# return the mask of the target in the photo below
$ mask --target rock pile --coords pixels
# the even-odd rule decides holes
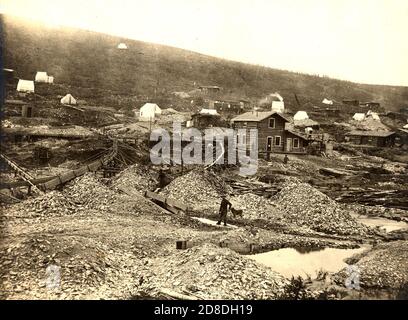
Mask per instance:
[[[364,235],[368,232],[369,228],[358,222],[336,202],[308,184],[302,182],[296,178],[292,178],[283,183],[281,191],[271,199],[282,219],[290,223],[309,227],[314,230],[331,234],[350,235]]]
[[[188,173],[174,180],[162,190],[162,194],[172,199],[180,201],[191,207],[193,210],[202,211],[210,210],[214,211],[218,209],[221,196],[224,194],[232,192],[231,187],[226,184],[220,177],[209,171],[203,170],[193,170]]]
[[[77,208],[76,204],[72,200],[68,198],[62,193],[58,191],[52,191],[34,198],[30,198],[11,207],[11,210],[4,210],[6,215],[10,215],[26,217],[49,216],[57,216],[70,215],[75,213]]]
[[[244,194],[231,197],[230,201],[235,209],[243,209],[243,218],[250,219],[263,219],[268,218],[277,217],[276,210],[269,200],[263,197],[250,193],[246,193]]]
[[[0,249],[0,275],[4,289],[0,294],[1,299],[9,297],[13,299],[59,299],[81,297],[104,294],[99,288],[127,271],[123,269],[122,260],[133,259],[128,255],[120,254],[108,249],[105,245],[97,242],[92,239],[88,239],[84,242],[82,237],[78,239],[71,235],[48,235],[44,236],[38,235],[33,238],[24,238],[10,246]],[[51,266],[57,274],[58,278],[51,278],[48,270]],[[49,288],[49,281],[55,279],[55,287]]]
[[[380,244],[372,248],[372,250],[363,253],[355,259],[358,260],[354,265],[358,271],[360,278],[360,286],[364,289],[375,289],[398,290],[403,286],[408,284],[408,241],[392,241],[394,242]],[[344,285],[346,277],[349,277],[349,273],[346,268],[337,273],[336,276],[337,283]]]
[[[108,209],[110,205],[117,201],[117,194],[106,186],[101,183],[93,173],[88,173],[80,177],[67,184],[67,185],[64,189],[63,193],[81,208],[85,207],[89,209],[106,210]]]
[[[187,294],[204,299],[275,299],[283,292],[283,288],[287,281],[280,275],[269,268],[258,264],[254,261],[225,248],[220,248],[214,245],[207,244],[182,251],[161,259],[149,271],[154,274],[146,276],[149,281],[142,288],[153,295],[160,295],[160,290],[167,289],[177,292]]]
[[[134,212],[135,202],[128,196],[117,193],[105,185],[96,177],[94,173],[88,173],[68,183],[63,191],[52,191],[44,194],[37,197],[28,199],[11,207],[7,214],[27,217],[58,216],[70,215],[83,212],[92,213],[92,214],[105,212],[124,213]]]
[[[113,179],[112,183],[114,186],[128,188],[132,189],[139,192],[143,192],[149,190],[154,190],[157,184],[157,180],[155,178],[152,173],[149,172],[147,168],[145,168],[141,165],[137,164],[133,164],[135,165],[130,166],[124,170],[117,176]]]

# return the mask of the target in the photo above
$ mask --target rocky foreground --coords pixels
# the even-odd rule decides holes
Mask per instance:
[[[233,251],[229,248],[220,248],[221,243],[244,245],[256,244],[258,248],[270,250],[286,247],[299,247],[320,248],[324,247],[355,248],[359,244],[345,235],[352,234],[360,241],[366,241],[372,234],[341,210],[334,201],[327,199],[307,185],[302,185],[297,181],[288,181],[273,199],[250,195],[239,195],[237,199],[253,198],[258,204],[248,208],[243,218],[232,219],[239,228],[225,229],[203,224],[186,215],[177,215],[166,213],[142,196],[141,191],[153,184],[153,178],[137,166],[110,180],[100,179],[91,173],[79,178],[66,185],[62,191],[53,191],[4,208],[1,219],[2,237],[0,244],[1,299],[128,299],[148,297],[162,298],[183,295],[196,299],[275,299],[295,297],[290,281],[269,268]],[[363,270],[362,285],[364,290],[389,289],[396,290],[408,282],[406,266],[406,240],[377,245],[356,263]],[[193,193],[205,200],[210,199],[192,185],[210,185],[212,189],[210,206],[216,207],[219,194],[229,188],[213,174],[193,171],[188,180],[184,175],[184,187],[177,178],[166,190],[170,194],[189,198],[192,203],[200,203]],[[60,277],[57,288],[49,289],[49,267],[58,267]],[[308,298],[327,297],[320,285],[307,294]],[[174,243],[179,240],[188,240],[193,246],[186,250],[176,250]],[[337,289],[345,285],[340,272],[337,278]],[[335,298],[344,298],[345,296],[330,295]],[[298,210],[289,207],[291,202]],[[256,217],[256,205],[259,213]]]

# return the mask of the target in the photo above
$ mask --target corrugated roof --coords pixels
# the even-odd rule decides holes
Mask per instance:
[[[261,112],[257,111],[251,111],[242,114],[235,117],[231,120],[232,122],[249,121],[253,121],[258,122],[263,120],[267,118],[272,115],[276,114],[278,115],[290,123],[290,119],[281,113],[274,111]]]
[[[385,131],[367,131],[357,130],[353,130],[345,134],[348,136],[363,136],[382,137],[386,137],[396,133],[395,132]]]

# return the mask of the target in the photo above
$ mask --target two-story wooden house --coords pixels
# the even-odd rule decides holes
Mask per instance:
[[[289,116],[273,111],[264,112],[252,111],[237,116],[231,120],[232,125],[234,129],[246,129],[246,134],[238,137],[239,141],[245,141],[248,147],[251,144],[249,134],[251,129],[258,129],[258,149],[260,155],[266,155],[269,153],[306,153],[306,148],[309,142],[306,136],[293,130],[287,129],[285,124],[290,122]]]

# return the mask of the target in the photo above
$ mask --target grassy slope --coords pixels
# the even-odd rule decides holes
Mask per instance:
[[[176,48],[131,40],[125,40],[130,49],[124,51],[116,49],[117,44],[123,40],[117,37],[75,29],[55,29],[39,24],[33,25],[27,20],[3,15],[4,45],[4,66],[15,69],[18,77],[33,79],[36,71],[45,71],[54,76],[56,82],[81,87],[91,87],[110,90],[122,94],[133,94],[152,95],[157,85],[159,92],[188,91],[193,89],[193,83],[218,85],[224,88],[224,94],[233,97],[247,97],[257,99],[266,94],[278,91],[285,99],[290,108],[297,109],[293,93],[297,94],[302,103],[310,101],[316,103],[327,97],[337,99],[350,98],[380,101],[388,110],[397,110],[408,103],[408,87],[378,86],[358,84],[349,82],[300,74],[220,59]]]

